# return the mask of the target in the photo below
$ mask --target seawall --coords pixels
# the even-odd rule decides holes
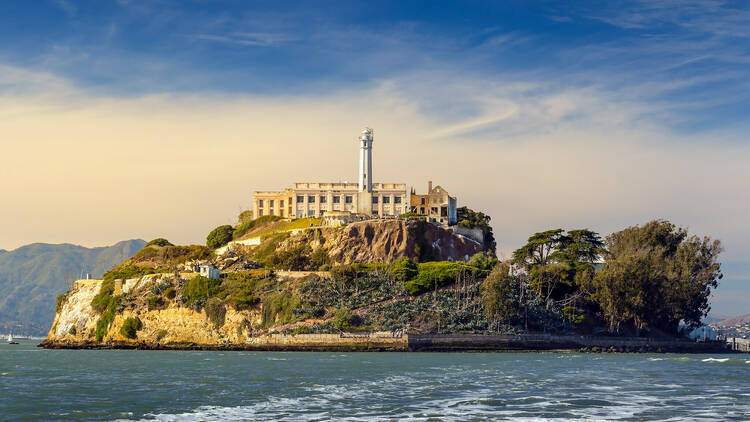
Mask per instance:
[[[533,334],[509,335],[435,334],[406,334],[386,332],[369,333],[309,334],[286,335],[277,334],[248,337],[244,342],[228,342],[217,344],[179,343],[149,343],[136,341],[99,343],[89,342],[78,343],[67,341],[45,341],[39,346],[49,348],[117,348],[155,350],[244,350],[267,351],[372,351],[427,352],[484,351],[534,351],[555,350],[615,352],[668,352],[691,353],[719,353],[732,351],[725,342],[695,342],[683,340],[659,340],[644,338],[618,337],[597,337],[589,336]]]

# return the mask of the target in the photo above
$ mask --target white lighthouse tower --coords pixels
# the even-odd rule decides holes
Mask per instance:
[[[360,142],[359,182],[359,192],[372,192],[372,143],[374,139],[374,131],[370,128],[364,128],[359,138]]]

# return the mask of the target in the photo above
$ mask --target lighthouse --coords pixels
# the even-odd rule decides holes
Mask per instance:
[[[359,179],[359,192],[372,192],[373,183],[372,182],[372,143],[374,138],[373,133],[373,129],[369,128],[365,128],[359,137],[360,145]]]

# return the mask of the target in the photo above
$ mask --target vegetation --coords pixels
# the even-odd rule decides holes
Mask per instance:
[[[121,311],[121,303],[122,295],[118,295],[116,296],[108,296],[106,308],[101,314],[97,322],[94,335],[97,341],[102,341],[113,321],[116,314]]]
[[[226,309],[224,305],[223,301],[217,298],[211,298],[206,301],[205,307],[206,315],[209,320],[213,325],[215,329],[218,329],[225,324]]]
[[[418,265],[414,261],[409,258],[403,258],[393,262],[388,270],[393,278],[398,281],[403,282],[414,279],[418,274]]]
[[[341,331],[348,331],[353,329],[361,324],[361,319],[359,316],[352,314],[350,310],[346,308],[342,308],[337,310],[334,316],[333,321],[333,326],[336,330]]]
[[[173,244],[166,239],[162,238],[156,238],[146,244],[145,247],[154,246],[164,247],[169,246],[174,246]]]
[[[262,323],[264,327],[269,327],[273,325],[293,322],[298,319],[292,311],[297,308],[299,304],[299,299],[290,292],[286,291],[270,293],[262,298],[263,306]]]
[[[403,213],[398,215],[398,218],[403,220],[413,218],[417,218],[424,219],[427,217],[423,214],[421,214],[413,212],[409,212],[407,213]]]
[[[622,324],[630,324],[637,330],[656,330],[676,335],[680,320],[692,326],[699,326],[710,309],[708,301],[712,288],[716,288],[719,280],[723,277],[717,258],[722,249],[721,242],[705,237],[689,236],[687,231],[663,220],[656,220],[641,226],[634,226],[608,236],[606,240],[607,251],[604,266],[593,278],[590,286],[592,297],[599,306],[612,331],[616,331]]]
[[[142,328],[142,324],[141,320],[137,317],[127,317],[124,321],[122,326],[120,330],[120,334],[127,338],[131,339],[135,339],[137,335],[137,331]]]
[[[496,243],[490,222],[491,217],[481,212],[476,212],[466,207],[459,207],[457,210],[457,225],[467,228],[479,228],[483,231],[484,238],[485,249],[495,255]]]
[[[114,268],[103,275],[104,282],[112,282],[117,279],[128,279],[139,278],[145,275],[153,273],[153,268],[147,267],[143,267],[131,264],[124,264]]]
[[[404,284],[407,291],[412,295],[416,295],[454,283],[461,277],[465,278],[474,275],[479,269],[462,262],[439,261],[441,262],[427,262],[418,264],[418,273],[413,279],[407,280]]]
[[[65,303],[66,303],[69,292],[65,292],[57,297],[56,301],[56,305],[55,312],[59,314],[61,310]]]
[[[176,290],[172,287],[168,287],[164,292],[164,296],[170,300],[175,298],[176,294]]]
[[[148,310],[153,310],[161,308],[164,304],[164,300],[161,296],[157,295],[153,295],[149,297],[148,302]]]
[[[184,304],[188,306],[193,306],[199,309],[205,304],[208,298],[215,296],[219,293],[221,282],[219,279],[211,279],[201,276],[196,276],[185,282],[183,288],[182,299]]]
[[[230,242],[233,238],[233,230],[232,226],[228,225],[223,225],[216,228],[209,233],[206,240],[206,244],[208,248],[214,249],[219,248],[225,245]]]
[[[233,231],[233,239],[238,239],[255,228],[263,224],[280,220],[282,219],[282,217],[273,215],[267,215],[254,219],[242,221]]]

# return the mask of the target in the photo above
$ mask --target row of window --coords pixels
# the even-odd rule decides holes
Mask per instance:
[[[307,195],[307,203],[316,203],[316,195]],[[353,203],[353,195],[344,195],[345,203]],[[304,203],[305,195],[297,195],[296,203]],[[332,198],[333,203],[340,203],[341,197],[340,195],[333,195]],[[323,195],[319,195],[319,203],[327,203],[327,196]],[[383,196],[381,201],[385,204],[390,204],[390,196]],[[402,203],[402,197],[397,195],[394,199],[394,203],[398,204]],[[373,196],[372,200],[373,204],[378,204],[379,196]],[[271,206],[273,206],[273,201],[271,201]]]

